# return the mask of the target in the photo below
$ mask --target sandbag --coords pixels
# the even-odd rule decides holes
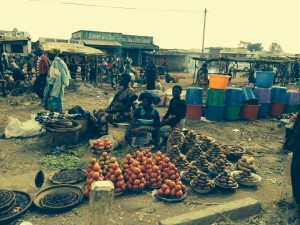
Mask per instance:
[[[4,134],[5,134],[5,138],[20,137],[31,137],[37,135],[43,134],[45,131],[41,126],[39,122],[34,120],[35,119],[31,119],[22,123],[18,119],[11,117],[9,117],[7,126],[6,126]]]

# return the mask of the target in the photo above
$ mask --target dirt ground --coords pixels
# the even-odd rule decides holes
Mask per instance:
[[[161,219],[201,209],[207,206],[219,204],[247,197],[252,197],[260,201],[263,207],[263,212],[259,216],[245,220],[239,223],[235,223],[225,218],[221,221],[216,221],[216,224],[288,224],[292,222],[290,216],[293,210],[290,205],[278,204],[283,187],[287,155],[282,153],[281,149],[284,138],[284,127],[278,127],[277,118],[269,118],[258,121],[242,121],[210,123],[197,120],[187,120],[185,127],[215,138],[219,142],[225,144],[239,144],[247,149],[247,154],[255,157],[255,161],[258,168],[258,173],[263,179],[260,185],[254,188],[240,186],[235,192],[226,192],[216,189],[211,194],[201,195],[196,193],[189,189],[187,198],[183,202],[177,203],[163,203],[152,197],[151,190],[147,189],[141,193],[127,193],[115,198],[112,208],[110,224],[157,224]],[[48,146],[43,136],[39,137],[25,138],[0,139],[0,189],[16,189],[28,192],[33,196],[40,191],[34,184],[35,173],[42,168],[41,161],[42,157],[55,149]],[[102,88],[95,88],[85,84],[78,80],[76,84],[67,90],[65,94],[65,109],[69,109],[76,105],[80,105],[85,109],[90,111],[106,107],[109,100],[115,92],[108,84],[104,84]],[[40,105],[37,97],[33,94],[21,96],[10,96],[6,98],[0,99],[0,132],[4,131],[9,116],[16,118],[23,122],[30,119],[31,114],[44,111]],[[29,221],[35,225],[85,225],[88,206],[88,200],[84,200],[80,206],[68,212],[61,214],[48,214],[40,212],[33,207],[24,215],[10,224],[18,224],[22,221]],[[88,149],[88,139],[81,139],[74,151],[78,150],[81,160],[86,161],[91,157],[91,153]],[[181,77],[179,84],[186,88],[192,86],[192,72],[176,74]],[[113,151],[119,162],[128,153],[133,153],[135,150],[128,147],[124,147]],[[247,82],[246,78],[237,78],[231,81],[231,86],[244,86]],[[124,130],[110,128],[110,133],[122,138]],[[158,107],[161,117],[166,111],[167,107]],[[165,88],[170,88],[175,84],[163,84]],[[48,177],[53,170],[44,170]],[[43,188],[51,185],[48,181]],[[232,132],[236,128],[240,132]]]

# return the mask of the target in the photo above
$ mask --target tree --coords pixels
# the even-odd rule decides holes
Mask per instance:
[[[273,42],[273,44],[272,42],[269,48],[270,51],[273,52],[283,52],[283,50],[281,46],[277,43]]]
[[[252,52],[255,51],[259,51],[263,50],[263,48],[262,43],[254,43],[242,41],[240,41],[239,46],[242,48],[247,48],[247,50]]]
[[[262,43],[252,43],[254,44],[250,43],[249,44],[247,47],[247,48],[250,52],[257,51],[262,51],[263,49]]]

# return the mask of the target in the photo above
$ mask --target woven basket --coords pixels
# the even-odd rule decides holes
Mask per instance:
[[[84,119],[78,119],[74,121],[78,122],[81,126],[81,130],[80,128],[79,133],[80,136],[84,136],[88,133],[89,129],[89,122],[87,118],[82,118]]]
[[[46,131],[46,136],[45,134],[46,140],[50,145],[55,146],[63,145],[74,144],[78,142],[80,129],[81,129],[81,125],[78,122],[74,121],[74,125],[75,124],[78,126],[71,128],[58,128],[56,129],[50,128],[46,126],[44,127]]]

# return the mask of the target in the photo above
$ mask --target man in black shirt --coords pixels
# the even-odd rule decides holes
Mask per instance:
[[[161,134],[164,139],[166,139],[174,128],[179,128],[182,130],[184,125],[186,113],[186,105],[185,100],[180,99],[180,96],[182,92],[182,87],[178,85],[175,85],[172,89],[173,98],[171,99],[169,107],[167,112],[163,118],[162,117],[161,126]]]

